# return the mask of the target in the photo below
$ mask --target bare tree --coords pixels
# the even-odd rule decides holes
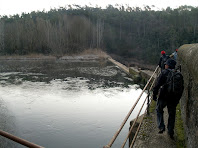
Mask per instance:
[[[5,46],[4,41],[4,21],[2,20],[0,20],[0,52],[4,51]]]
[[[100,48],[101,47],[101,43],[103,38],[104,24],[104,20],[102,23],[101,19],[98,19],[97,21],[97,25],[96,29],[98,30],[96,30],[97,36],[97,48]]]

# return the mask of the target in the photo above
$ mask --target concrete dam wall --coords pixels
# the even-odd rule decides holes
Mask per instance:
[[[183,118],[186,137],[186,143],[188,148],[193,148],[197,147],[198,143],[198,44],[186,44],[182,46],[181,46],[178,51],[178,63],[181,64],[181,69],[184,79],[184,90],[183,95],[181,99],[181,104],[182,118]]]

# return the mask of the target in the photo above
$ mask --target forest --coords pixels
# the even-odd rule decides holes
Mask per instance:
[[[198,7],[186,6],[180,6],[179,8],[173,9],[169,7],[165,9],[156,11],[152,10],[149,6],[143,8],[135,7],[136,8],[122,6],[116,7],[109,5],[105,9],[85,6],[73,5],[75,6],[62,7],[48,11],[34,11],[30,13],[24,13],[11,16],[0,16],[0,55],[25,55],[34,53],[48,55],[62,55],[79,53],[86,49],[101,49],[107,53],[117,55],[126,58],[133,58],[137,60],[142,60],[148,63],[156,63],[159,58],[161,50],[165,50],[169,55],[183,44],[198,43]]]

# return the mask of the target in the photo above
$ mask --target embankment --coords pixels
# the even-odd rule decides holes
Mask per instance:
[[[184,122],[184,126],[186,137],[186,143],[188,148],[193,148],[197,147],[198,143],[198,44],[187,44],[180,47],[178,52],[179,62],[181,64],[183,77],[184,77],[184,90],[183,95],[181,99],[181,107],[182,117]]]

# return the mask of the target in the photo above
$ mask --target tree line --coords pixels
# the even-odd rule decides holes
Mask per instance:
[[[155,11],[148,6],[143,9],[138,7],[135,8],[122,6],[118,7],[114,7],[110,4],[106,9],[75,5],[75,7],[52,9],[48,12],[42,11],[27,13],[22,13],[21,15],[5,16],[1,16],[0,21],[0,55],[8,55],[16,54],[23,55],[33,53],[38,53],[54,55],[74,54],[82,51],[86,49],[99,48],[103,49],[108,53],[119,55],[125,58],[133,58],[142,60],[151,63],[156,63],[159,58],[159,54],[161,50],[165,50],[168,54],[172,52],[181,45],[186,44],[194,43],[198,42],[198,7],[186,6],[181,6],[177,9],[173,9],[169,7],[163,10]]]

